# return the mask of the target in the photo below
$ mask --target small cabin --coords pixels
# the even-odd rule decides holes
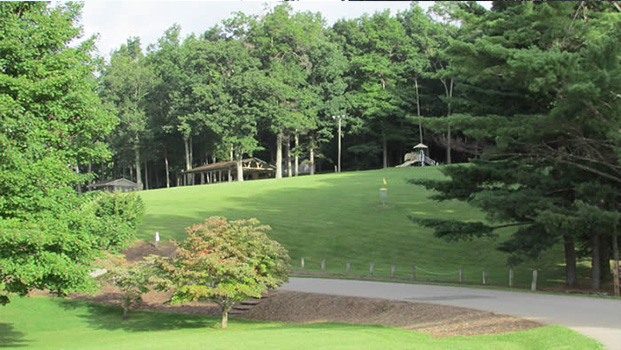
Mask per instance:
[[[138,187],[136,183],[131,181],[124,178],[121,178],[113,180],[106,180],[91,184],[87,185],[87,188],[89,191],[96,190],[107,192],[116,192],[114,191],[129,192],[136,191]]]

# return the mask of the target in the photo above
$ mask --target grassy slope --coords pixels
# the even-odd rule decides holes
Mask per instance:
[[[231,320],[228,330],[215,329],[218,320],[201,316],[147,312],[134,312],[129,321],[120,321],[120,307],[104,306],[78,301],[34,297],[16,300],[0,310],[0,348],[45,350],[72,349],[88,350],[123,349],[141,350],[196,349],[340,349],[412,349],[414,345],[417,350],[437,349],[474,350],[553,350],[593,350],[602,348],[597,342],[565,328],[554,326],[510,334],[491,336],[457,337],[436,339],[424,334],[386,327],[337,324],[323,324],[301,325],[240,320]]]
[[[183,187],[148,191],[141,193],[147,207],[147,214],[139,232],[139,239],[152,240],[154,231],[159,231],[163,239],[184,239],[184,228],[212,215],[223,216],[232,219],[254,217],[273,228],[271,235],[288,249],[297,269],[301,257],[305,257],[307,269],[318,270],[321,258],[325,258],[327,272],[344,272],[346,261],[351,260],[353,274],[368,274],[370,261],[375,261],[376,275],[390,275],[390,264],[397,264],[397,276],[409,277],[412,263],[420,267],[416,277],[430,279],[457,280],[459,266],[463,266],[466,281],[480,282],[482,268],[488,269],[488,284],[507,284],[506,256],[494,248],[510,231],[503,231],[498,240],[483,239],[470,242],[450,243],[433,237],[431,231],[415,225],[406,217],[411,214],[430,218],[435,217],[478,220],[484,217],[480,212],[461,202],[435,202],[428,199],[430,193],[421,187],[406,184],[406,180],[412,178],[437,178],[441,175],[437,167],[421,168],[399,168],[302,177]],[[563,262],[560,250],[554,250],[538,261],[525,264],[516,270],[516,285],[529,286],[532,267],[540,269],[540,286],[562,282],[563,275],[558,263]],[[388,199],[386,207],[382,206],[378,189],[383,186],[383,178],[387,179]],[[439,274],[429,274],[422,270],[430,271]]]

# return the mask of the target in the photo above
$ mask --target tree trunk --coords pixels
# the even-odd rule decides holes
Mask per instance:
[[[311,142],[310,149],[310,153],[309,157],[310,163],[310,175],[314,175],[315,171],[314,152],[314,146]]]
[[[293,175],[291,161],[291,155],[290,140],[290,136],[287,136],[285,140],[286,140],[285,145],[286,154],[287,172],[287,177],[292,177]]]
[[[611,282],[611,274],[612,272],[610,268],[611,250],[611,243],[610,236],[606,235],[600,235],[600,286]]]
[[[228,324],[228,313],[229,309],[228,305],[224,304],[222,307],[221,326],[222,329],[226,329]]]
[[[296,150],[296,153],[294,157],[294,175],[297,177],[299,174],[299,157],[297,151],[298,151],[299,139],[299,135],[296,133],[294,137],[295,146]]]
[[[592,257],[591,278],[591,288],[595,290],[599,290],[600,288],[601,269],[600,252],[599,235],[593,234],[591,238]]]
[[[242,153],[241,152],[237,152],[236,155],[236,160],[237,176],[237,180],[238,182],[242,182],[244,181],[243,174],[242,157]]]
[[[90,175],[93,172],[92,167],[92,163],[89,162],[88,165],[87,170]],[[94,179],[92,179],[87,183],[92,184],[94,183]]]
[[[148,169],[148,162],[145,158],[144,164],[144,168],[145,172],[144,177],[145,190],[147,190],[149,189],[148,174],[149,174]]]
[[[165,151],[164,156],[165,164],[166,182],[166,187],[169,188],[170,188],[170,181],[169,164],[167,155],[167,151]]]
[[[417,115],[419,118],[421,117],[420,106],[419,92],[417,80],[417,77],[415,77],[415,91],[416,95],[417,111]],[[422,121],[419,121],[419,142],[422,143],[424,143],[423,142]]]
[[[126,320],[127,319],[129,318],[129,307],[130,301],[126,298],[124,298],[123,301],[122,305],[123,309],[122,319]]]
[[[139,147],[135,145],[134,149],[135,153],[135,160],[137,187],[139,191],[143,189],[143,186],[141,178],[141,173],[140,154]]]
[[[621,293],[620,289],[619,272],[619,258],[618,237],[616,231],[616,223],[613,229],[612,245],[613,243],[613,279],[614,295],[619,297]]]
[[[382,138],[383,156],[383,168],[387,168],[388,167],[387,150],[387,140],[385,132],[382,132]]]
[[[447,139],[446,158],[447,164],[452,164],[451,153],[451,147],[452,149],[451,142],[452,137],[451,132],[451,126],[449,122],[447,132]]]
[[[577,283],[576,257],[575,246],[575,241],[571,238],[565,238],[564,245],[565,261],[566,283],[567,287],[576,287]]]
[[[152,185],[152,188],[162,188],[161,174],[157,170],[157,166],[154,161],[154,165],[155,169],[152,172],[154,176],[154,181]]]
[[[189,142],[189,138],[184,138],[185,154],[185,170],[187,171],[191,169],[190,148]],[[186,173],[184,181],[185,184],[190,184],[190,175]]]
[[[282,148],[283,134],[279,132],[277,135],[277,139],[276,158],[276,171],[275,178],[279,179],[282,178]]]
[[[189,154],[190,168],[192,168],[193,164],[193,139],[191,135],[189,138]]]
[[[77,193],[81,194],[82,192],[82,187],[80,182],[76,183],[76,189]],[[79,174],[80,173],[79,166],[80,165],[75,165],[74,168],[75,173]]]

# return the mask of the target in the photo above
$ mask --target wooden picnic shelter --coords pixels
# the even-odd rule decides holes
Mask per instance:
[[[237,181],[237,161],[227,161],[203,165],[183,172],[179,176],[178,181],[179,185],[183,186],[191,184],[209,184],[223,182]],[[258,158],[247,158],[242,160],[242,167],[244,180],[249,180],[269,178],[274,177],[276,167]],[[188,181],[189,178],[194,181]]]

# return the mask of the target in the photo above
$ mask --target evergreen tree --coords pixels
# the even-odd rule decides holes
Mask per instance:
[[[452,43],[448,50],[449,61],[469,96],[463,96],[463,110],[471,113],[454,117],[452,121],[464,134],[491,144],[481,158],[468,167],[448,167],[443,172],[451,178],[446,181],[412,181],[438,191],[435,200],[457,199],[466,201],[488,213],[489,224],[413,218],[416,222],[435,229],[436,235],[450,239],[464,239],[494,234],[493,229],[510,226],[519,226],[511,238],[499,247],[512,254],[510,263],[537,256],[558,242],[564,243],[568,286],[576,285],[576,243],[583,243],[591,253],[593,262],[591,287],[600,288],[602,259],[602,255],[609,256],[611,236],[618,221],[619,192],[611,189],[618,185],[619,149],[618,136],[612,136],[611,130],[619,130],[619,100],[612,91],[619,91],[619,44],[608,34],[620,32],[619,13],[611,13],[612,7],[588,8],[585,3],[509,3],[495,2],[492,10],[479,17],[473,16],[461,6],[456,6],[449,15],[461,20],[464,30],[472,34]]]

